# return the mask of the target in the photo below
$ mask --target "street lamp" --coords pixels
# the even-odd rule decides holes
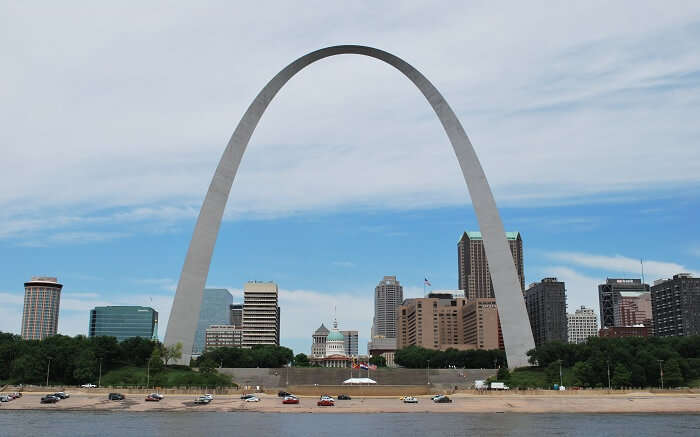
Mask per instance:
[[[611,386],[610,371],[610,364],[608,359],[607,362],[607,372],[608,382],[609,390],[611,390]]]
[[[100,358],[99,371],[98,383],[98,387],[101,387],[101,382],[102,364],[102,358]]]
[[[48,388],[49,382],[49,378],[50,368],[51,358],[48,358],[47,372],[46,375],[46,385]]]
[[[560,387],[564,386],[563,385],[562,370],[562,360],[560,359],[558,360],[559,364],[559,369],[560,383]]]
[[[431,384],[430,379],[430,361],[428,358],[427,363],[427,382],[429,386]]]
[[[660,372],[660,377],[661,387],[662,391],[664,389],[663,374],[663,367],[662,365],[664,360],[656,360],[659,362]]]
[[[147,361],[147,382],[146,387],[148,388],[150,380],[150,357]]]

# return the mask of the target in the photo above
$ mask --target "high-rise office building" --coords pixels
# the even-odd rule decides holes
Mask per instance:
[[[41,340],[57,333],[61,290],[63,285],[58,283],[57,278],[53,277],[32,277],[29,282],[24,283],[25,291],[21,334],[23,339],[32,340]]]
[[[559,281],[555,278],[545,278],[540,282],[531,284],[524,294],[526,306],[536,346],[553,341],[568,342],[568,337],[566,303],[566,291],[564,282]]]
[[[230,324],[237,327],[242,327],[243,315],[243,304],[230,304]]]
[[[147,339],[157,339],[158,313],[153,308],[140,306],[102,306],[93,308],[90,312],[90,317],[88,333],[89,337],[104,336],[116,337],[120,342],[126,339],[134,337],[139,337]]]
[[[567,314],[568,336],[569,343],[585,343],[589,337],[593,337],[598,336],[598,328],[597,317],[594,310],[583,306],[581,308],[576,310],[574,314]]]
[[[622,326],[626,327],[630,326],[641,325],[651,328],[653,327],[653,317],[650,292],[645,292],[635,296],[622,296],[620,304],[620,311]]]
[[[339,331],[344,335],[344,347],[345,353],[349,356],[355,357],[359,355],[359,334],[357,330],[343,330]]]
[[[248,281],[244,287],[243,322],[243,347],[251,347],[255,345],[279,345],[280,331],[280,309],[278,303],[278,286],[273,282],[268,282]]]
[[[458,243],[458,289],[463,290],[467,299],[486,298],[491,298],[495,297],[482,237],[481,232],[464,232]],[[524,283],[523,250],[522,239],[519,232],[506,232],[506,237],[509,244],[520,283],[521,291],[525,290]]]
[[[396,319],[396,311],[398,307],[403,301],[403,288],[395,276],[384,276],[383,278],[375,288],[374,301],[374,307],[375,311],[374,316],[372,332],[372,336],[388,338],[396,338],[397,334]]]
[[[204,288],[198,321],[192,350],[192,354],[199,355],[205,351],[206,343],[206,331],[209,326],[216,325],[228,325],[230,322],[230,306],[233,300],[231,293],[226,289],[214,289]]]
[[[231,325],[211,325],[206,329],[205,336],[205,347],[207,351],[212,348],[227,347],[242,347],[242,329],[239,327]]]
[[[624,320],[622,310],[623,296],[631,298],[649,292],[649,285],[642,283],[641,279],[631,279],[607,278],[606,283],[598,286],[601,328],[621,326],[630,326],[635,323],[629,323],[629,320]]]
[[[504,350],[504,343],[501,328],[500,321],[495,298],[479,298],[467,300],[462,309],[462,326],[464,343],[474,345],[474,349],[485,349],[489,350],[496,349]]]
[[[653,318],[653,331],[655,336],[683,336],[700,335],[700,278],[696,278],[687,273],[673,275],[673,279],[656,280],[651,288],[651,294]]]

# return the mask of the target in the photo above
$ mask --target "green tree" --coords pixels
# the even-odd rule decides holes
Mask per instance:
[[[217,363],[213,360],[214,359],[208,358],[204,360],[199,364],[199,372],[205,375],[217,373],[216,372]]]
[[[681,371],[678,360],[673,359],[663,363],[663,378],[665,387],[676,387],[682,385],[684,380]]]
[[[309,367],[310,365],[310,361],[307,355],[303,353],[299,353],[294,357],[294,361],[293,362],[295,367]]]
[[[552,361],[547,367],[545,371],[546,382],[551,386],[551,385],[560,383],[560,363],[557,361]]]
[[[151,373],[156,374],[162,371],[165,367],[161,354],[161,347],[154,347],[150,358],[148,364]]]
[[[166,365],[166,367],[171,360],[179,360],[182,356],[182,351],[183,347],[182,343],[179,342],[175,344],[168,346],[163,345],[161,353]]]
[[[611,383],[613,387],[618,388],[629,387],[632,377],[630,370],[626,366],[619,362],[615,367],[614,372],[612,376]]]
[[[378,367],[386,367],[386,358],[380,355],[376,355],[371,357],[370,356],[369,363],[377,366]]]
[[[97,380],[98,367],[98,362],[93,351],[90,349],[85,349],[80,353],[75,362],[73,373],[74,378],[78,381],[84,381],[83,383],[93,382]]]
[[[497,377],[497,381],[508,382],[510,379],[510,373],[507,367],[502,367],[498,369],[496,379]]]

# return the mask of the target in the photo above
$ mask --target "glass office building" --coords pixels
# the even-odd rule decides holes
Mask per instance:
[[[198,355],[205,351],[206,330],[209,326],[216,325],[228,325],[230,322],[230,307],[233,302],[233,298],[230,292],[226,289],[207,289],[203,289],[203,293],[198,322],[193,345],[192,354]]]
[[[96,307],[91,310],[89,328],[89,337],[102,336],[109,336],[116,337],[119,342],[132,337],[140,337],[148,339],[157,339],[158,312],[149,307],[135,306],[104,306],[102,307]]]

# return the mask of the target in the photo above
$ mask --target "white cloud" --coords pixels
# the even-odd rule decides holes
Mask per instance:
[[[612,256],[591,254],[576,252],[554,252],[546,255],[558,261],[580,266],[597,269],[609,273],[620,273],[633,274],[640,277],[642,266],[640,260],[619,255]],[[649,280],[670,277],[676,273],[685,272],[693,273],[697,275],[697,272],[677,263],[650,260],[643,260],[645,277]]]
[[[700,183],[696,138],[700,133],[695,117],[699,108],[697,73],[700,69],[697,2],[592,2],[557,6],[516,2],[509,5],[450,3],[376,4],[371,8],[321,3],[305,7],[226,4],[206,8],[172,1],[167,8],[106,4],[73,6],[25,3],[0,6],[6,33],[0,47],[14,62],[0,70],[0,117],[6,122],[0,136],[4,166],[0,181],[0,238],[45,230],[58,230],[56,239],[80,240],[71,228],[102,222],[174,221],[195,216],[219,158],[236,122],[259,89],[286,63],[315,48],[338,43],[360,43],[384,48],[414,63],[446,95],[471,136],[499,202],[529,205],[618,194],[633,190]],[[467,191],[446,137],[429,106],[410,83],[386,65],[354,56],[341,56],[312,65],[284,88],[270,107],[252,139],[231,194],[226,218],[266,217],[340,208],[414,208],[468,203]]]

